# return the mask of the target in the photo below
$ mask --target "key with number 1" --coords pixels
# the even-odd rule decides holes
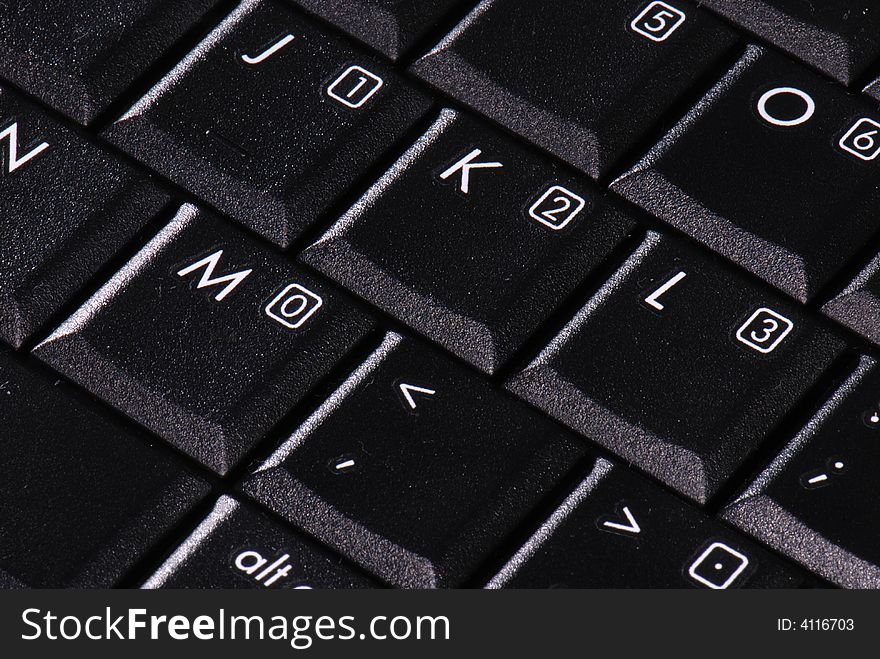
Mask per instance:
[[[245,0],[176,67],[104,133],[108,139],[238,221],[284,247],[319,216],[380,155],[429,108],[429,101],[373,56],[328,33],[284,3],[273,0]]]

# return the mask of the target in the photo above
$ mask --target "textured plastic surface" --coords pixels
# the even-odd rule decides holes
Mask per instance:
[[[641,161],[611,185],[612,189],[801,301],[810,300],[880,229],[879,139],[880,115],[876,108],[793,61],[757,47],[750,47],[740,61]]]
[[[661,42],[634,31],[631,25],[647,4],[642,0],[526,2],[519,0],[484,0],[444,40],[412,66],[415,74],[597,179],[625,151],[736,41],[734,35],[715,17],[686,3],[678,2],[687,18]]]
[[[560,428],[427,347],[390,333],[381,347],[243,484],[244,491],[392,585],[423,588],[457,586],[472,573],[583,454],[583,449]]]
[[[0,348],[0,420],[3,430],[0,455],[0,581],[29,587],[112,587],[142,554],[154,545],[208,489],[206,484],[182,469],[167,456],[106,421],[69,396],[58,382],[31,372],[4,348]]]
[[[800,59],[823,71],[846,85],[850,85],[870,64],[880,58],[880,6],[873,0],[823,0],[819,2],[806,2],[802,0],[703,0],[703,4]]]
[[[630,461],[699,503],[706,502],[822,373],[843,348],[842,341],[787,300],[749,282],[717,257],[704,254],[680,241],[652,234],[528,367],[509,382],[509,388],[563,422]],[[682,271],[686,276],[656,297],[656,293]]]
[[[294,589],[362,588],[375,587],[375,583],[351,567],[342,559],[313,541],[275,521],[253,506],[223,495],[208,515],[145,583],[142,588],[267,588]]]
[[[81,123],[87,123],[105,108],[168,49],[219,0],[8,0],[0,4],[0,75]]]
[[[863,358],[855,371],[757,479],[723,512],[724,517],[765,543],[840,586],[850,588],[880,588],[880,524],[876,515],[880,503],[876,475],[880,465],[880,407],[877,393],[880,388],[880,372],[874,359]]]
[[[273,1],[245,0],[162,80],[105,132],[105,137],[225,213],[282,246],[286,246],[306,227],[415,121],[428,109],[429,99],[403,82],[399,75],[373,57],[328,34],[291,8]]]
[[[142,173],[131,168],[54,121],[7,90],[0,90],[0,131],[15,130],[3,143],[0,183],[0,338],[17,348],[39,327],[167,202],[167,196]],[[14,162],[10,148],[13,140],[16,145]]]
[[[634,222],[602,200],[602,193],[586,179],[520,147],[498,131],[474,119],[445,110],[426,134],[314,245],[305,252],[302,259],[483,370],[491,373],[506,360],[549,314],[632,227]],[[441,175],[478,148],[480,153],[444,180]]]
[[[158,235],[35,350],[36,355],[218,473],[225,473],[367,332],[373,321],[352,307],[349,300],[295,268],[289,262],[261,246],[241,230],[186,205]]]
[[[797,588],[804,575],[724,525],[627,469],[616,467],[601,459],[561,505],[488,584],[489,588],[689,588]],[[706,553],[714,545],[712,561]]]
[[[294,0],[297,4],[322,17],[391,58],[396,59],[410,48],[414,42],[434,27],[447,12],[462,4],[462,0]]]

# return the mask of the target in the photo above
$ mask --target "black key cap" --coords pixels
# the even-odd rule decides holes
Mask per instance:
[[[108,139],[229,215],[284,247],[310,223],[412,124],[427,110],[429,101],[382,64],[316,27],[290,8],[270,0],[245,0],[205,40],[105,133]]]
[[[121,94],[213,6],[216,0],[66,0],[7,0],[0,5],[0,75],[40,98],[49,105],[82,123],[89,122]]]
[[[836,296],[825,304],[822,309],[824,313],[876,344],[880,345],[880,255],[878,255],[861,271],[857,277]]]
[[[633,226],[632,221],[602,202],[598,188],[517,144],[481,122],[445,109],[429,131],[379,180],[327,234],[304,254],[304,260],[487,372],[494,371]]]
[[[556,418],[627,459],[698,502],[705,503],[841,351],[843,342],[821,324],[804,315],[798,307],[749,281],[717,257],[703,253],[677,240],[650,233],[642,245],[592,298],[531,365],[509,382],[509,388]]]
[[[878,79],[869,84],[863,91],[866,95],[867,94],[875,99],[880,100],[880,77]]]
[[[186,205],[169,225],[34,351],[39,357],[220,474],[227,472],[368,330],[373,323],[342,296],[319,284],[252,240],[244,232]]]
[[[880,588],[880,521],[877,516],[880,499],[876,476],[880,468],[880,369],[874,360],[864,357],[856,370],[766,470],[723,513],[725,518],[770,546],[791,557],[832,582],[847,588]]]
[[[880,228],[876,209],[880,201],[880,114],[863,100],[780,55],[751,46],[743,57],[710,93],[640,162],[611,185],[614,190],[803,302],[813,297]]]
[[[587,588],[684,588],[689,587],[717,589],[740,588],[796,587],[804,578],[797,569],[786,565],[727,527],[629,470],[599,459],[588,476],[488,584],[489,588],[537,588],[560,587]]]
[[[705,72],[732,44],[735,38],[715,17],[679,0],[668,3],[645,0],[607,0],[600,2],[561,0],[551,3],[510,0],[484,0],[453,32],[412,67],[415,73],[462,102],[466,103],[597,179]]]
[[[469,0],[370,0],[356,3],[337,0],[294,0],[297,4],[330,21],[353,36],[383,53],[392,59],[396,59],[410,49],[413,44],[435,26],[447,14]]]
[[[582,455],[583,449],[555,425],[475,376],[417,343],[390,333],[382,345],[337,391],[243,486],[246,492],[290,521],[393,585],[408,587],[443,587],[460,585]]]
[[[172,459],[95,414],[64,391],[66,387],[25,367],[6,349],[0,348],[0,418],[4,433],[0,445],[0,583],[22,587],[109,587],[115,584],[149,548],[155,544],[207,490],[207,484],[186,472]]]
[[[0,133],[3,149],[0,162],[0,311],[0,338],[17,348],[106,262],[169,198],[144,176],[55,122],[8,91],[0,89]]]
[[[345,561],[298,533],[279,524],[250,505],[242,503],[231,497],[223,496],[205,519],[142,586],[147,589],[162,588],[272,588],[295,589],[330,588],[370,588],[378,584],[347,565]]]
[[[703,0],[703,4],[713,9],[738,24],[847,85],[851,84],[873,61],[880,57],[880,8],[874,0],[826,0],[806,2],[802,0]]]

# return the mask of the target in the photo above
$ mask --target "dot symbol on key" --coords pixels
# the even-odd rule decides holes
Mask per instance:
[[[880,410],[874,409],[875,410],[870,410],[864,413],[863,420],[866,426],[872,429],[880,429]]]

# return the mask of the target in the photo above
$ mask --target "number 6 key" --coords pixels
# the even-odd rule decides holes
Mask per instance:
[[[876,208],[880,205],[880,138],[880,115],[871,105],[784,57],[751,45],[743,56],[695,108],[632,168],[612,183],[612,189],[801,301],[814,299],[880,229]]]

